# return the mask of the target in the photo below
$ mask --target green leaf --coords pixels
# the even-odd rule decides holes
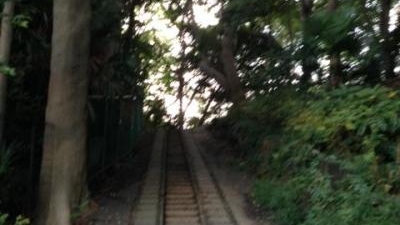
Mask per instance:
[[[14,77],[16,75],[16,71],[15,69],[8,66],[4,64],[0,64],[0,74],[4,75],[8,77]]]
[[[15,223],[15,225],[28,225],[30,224],[30,220],[31,219],[27,218],[24,217],[20,215],[18,216],[17,217]]]
[[[21,15],[18,15],[14,16],[13,21],[12,19],[12,24],[17,27],[24,28],[25,28],[25,29],[29,27],[29,22],[30,24],[31,18],[29,16],[20,14]]]
[[[345,128],[348,130],[355,130],[355,128],[356,128],[354,124],[350,122],[348,122],[345,124]]]
[[[2,214],[0,211],[0,225],[6,225],[7,220],[8,216],[8,214]]]

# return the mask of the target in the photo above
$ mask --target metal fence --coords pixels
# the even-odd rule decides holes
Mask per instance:
[[[142,106],[141,101],[138,101],[129,96],[114,98],[96,97],[92,96],[90,99],[89,137],[88,142],[89,145],[88,160],[89,177],[94,177],[112,165],[121,158],[127,155],[133,151],[133,147],[142,128],[143,120]]]

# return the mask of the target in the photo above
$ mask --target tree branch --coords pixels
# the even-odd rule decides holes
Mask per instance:
[[[227,85],[225,75],[214,68],[213,68],[207,60],[203,59],[199,64],[199,67],[201,71],[214,78],[217,82],[219,84],[225,89],[227,88]]]

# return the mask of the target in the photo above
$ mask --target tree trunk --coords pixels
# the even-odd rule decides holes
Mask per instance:
[[[227,91],[232,102],[235,104],[241,103],[245,98],[245,92],[242,87],[237,71],[236,65],[236,61],[234,51],[235,46],[234,41],[234,33],[232,29],[227,25],[225,25],[224,31],[221,42],[222,49],[221,56],[221,62],[222,60],[224,70],[226,83],[227,87],[226,91]]]
[[[313,64],[317,62],[312,62],[311,58],[313,57],[313,56],[309,54],[309,48],[310,48],[307,43],[304,39],[304,34],[303,37],[303,53],[302,66],[303,74],[300,80],[301,85],[303,86],[307,86],[311,79],[313,70]],[[300,7],[301,19],[303,26],[303,30],[304,32],[306,26],[307,26],[306,22],[312,14],[312,10],[314,5],[314,1],[312,0],[301,0],[300,3]]]
[[[180,69],[177,74],[178,78],[179,85],[178,90],[179,107],[178,122],[178,126],[179,130],[183,131],[184,121],[184,116],[185,112],[183,110],[183,97],[184,82],[183,71],[184,70]]]
[[[7,65],[9,61],[11,47],[12,37],[12,19],[14,14],[15,2],[13,1],[8,1],[4,2],[4,7],[3,7],[1,27],[0,48],[0,61],[3,65]],[[7,78],[4,74],[0,74],[0,146],[4,145],[3,135],[4,137],[4,129],[6,108],[7,88]]]
[[[393,79],[395,76],[394,70],[395,66],[395,55],[393,55],[393,52],[397,49],[393,46],[390,33],[389,31],[390,13],[391,6],[392,0],[380,0],[380,9],[381,7],[380,16],[380,23],[381,43],[381,47],[382,61],[381,68],[384,75],[386,79]]]
[[[177,79],[179,84],[178,89],[178,97],[177,95],[179,102],[179,111],[177,124],[180,131],[181,130],[182,131],[184,126],[184,122],[185,112],[183,111],[184,85],[185,87],[184,73],[186,68],[185,57],[186,57],[185,53],[187,48],[187,44],[185,41],[185,32],[186,31],[182,30],[179,33],[179,39],[181,46],[180,56],[181,62],[180,67],[177,71]]]
[[[330,58],[329,70],[330,76],[331,87],[337,87],[343,83],[343,76],[340,74],[342,73],[341,68],[341,64],[340,53],[332,53],[329,58]]]
[[[242,85],[239,77],[237,71],[236,65],[235,52],[234,33],[232,29],[228,24],[224,24],[224,32],[221,39],[221,56],[220,56],[223,67],[223,71],[220,71],[214,68],[208,60],[206,55],[200,52],[201,61],[198,66],[201,71],[207,75],[215,79],[215,80],[224,90],[227,94],[230,101],[237,105],[246,99],[245,91]],[[195,39],[199,40],[200,38],[199,28],[195,21],[194,16],[193,4],[191,0],[189,0],[188,3],[189,19],[191,27],[191,31]]]
[[[341,63],[340,52],[333,52],[329,57],[330,61],[329,70],[331,87],[336,87],[343,83],[343,78],[341,68]],[[338,0],[329,0],[327,8],[328,12],[334,13],[337,10],[338,6]]]
[[[36,225],[71,225],[71,211],[73,207],[79,205],[84,196],[86,188],[86,151],[87,117],[88,74],[90,31],[90,0],[54,0],[54,13],[51,66],[51,72],[46,113],[46,121],[42,163],[40,178],[38,210],[38,218]]]
[[[129,20],[128,27],[126,32],[123,38],[122,43],[123,41],[122,45],[123,49],[122,49],[124,60],[128,60],[129,55],[130,55],[133,42],[132,40],[134,35],[135,27],[135,5],[134,1],[130,1],[128,4],[127,10],[129,10],[128,16]]]

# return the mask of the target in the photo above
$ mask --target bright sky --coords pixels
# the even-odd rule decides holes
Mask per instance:
[[[396,27],[396,23],[398,20],[398,14],[400,11],[400,0],[390,12],[390,18],[391,16],[390,24],[390,28],[389,28],[391,31],[395,29]]]
[[[161,6],[156,4],[152,6],[152,10],[146,11],[142,9],[139,13],[140,15],[139,20],[148,23],[144,30],[155,30],[158,38],[160,38],[167,43],[171,43],[170,54],[172,56],[178,56],[181,49],[180,43],[178,39],[179,29],[176,27],[171,25],[169,19],[164,18],[164,16],[161,10]],[[219,20],[216,15],[219,11],[219,5],[215,6],[217,0],[209,0],[207,5],[194,5],[193,8],[196,22],[201,27],[206,27],[218,24]],[[179,114],[179,100],[178,102],[176,93],[168,94],[160,92],[162,85],[157,83],[157,79],[163,76],[163,74],[153,74],[153,76],[147,81],[150,87],[149,92],[153,95],[157,96],[160,98],[164,99],[168,114],[173,117]],[[200,104],[195,98],[188,108],[187,106],[190,101],[189,97],[183,98],[184,108],[187,108],[185,112],[185,118],[187,122],[189,118],[197,117],[201,117],[200,110]],[[186,83],[189,80],[187,86],[194,88],[198,79],[194,78],[192,74],[188,73],[184,75]],[[173,83],[172,86],[174,90],[178,90],[178,83]],[[159,13],[154,14],[155,11]]]

